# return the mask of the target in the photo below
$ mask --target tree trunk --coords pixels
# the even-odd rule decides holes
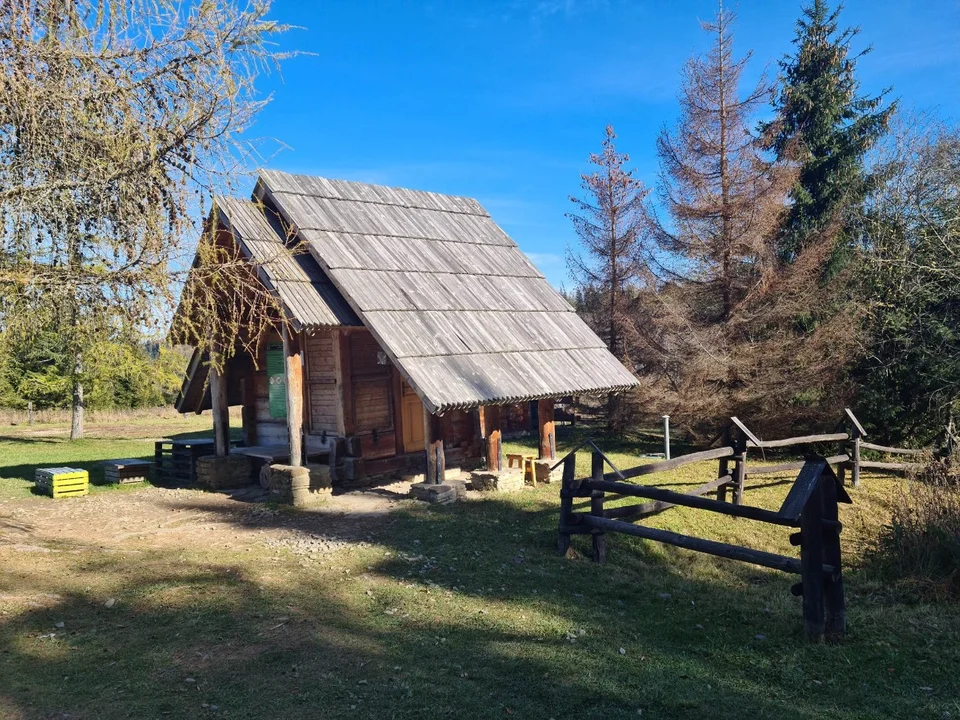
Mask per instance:
[[[76,364],[75,373],[73,378],[72,399],[72,413],[70,439],[75,440],[82,439],[84,434],[84,389],[79,375],[80,367],[80,362],[78,357]]]

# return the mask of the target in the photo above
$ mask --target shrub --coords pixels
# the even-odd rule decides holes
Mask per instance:
[[[891,522],[882,528],[871,555],[875,565],[884,577],[901,585],[910,584],[923,596],[947,597],[960,600],[960,456],[946,459],[930,459],[913,476],[894,506]]]

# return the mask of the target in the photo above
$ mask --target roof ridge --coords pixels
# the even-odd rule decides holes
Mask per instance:
[[[476,198],[470,196],[446,193],[352,180],[346,180],[299,173],[291,173],[284,171],[264,168],[259,171],[260,179],[267,179],[269,175],[293,178],[301,178],[326,182],[324,183],[345,185],[350,187],[422,195],[432,198],[458,201],[475,205],[479,212],[462,209],[452,209],[441,207],[430,207],[423,204],[411,204],[363,198],[350,198],[329,192],[318,194],[271,188],[269,182],[265,183],[273,194],[278,193],[333,200],[399,207],[410,209],[418,209],[489,218],[490,214]]]

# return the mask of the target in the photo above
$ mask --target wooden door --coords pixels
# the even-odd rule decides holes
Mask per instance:
[[[424,427],[424,410],[423,403],[405,380],[400,378],[400,397],[402,441],[404,454],[424,450],[425,446]]]

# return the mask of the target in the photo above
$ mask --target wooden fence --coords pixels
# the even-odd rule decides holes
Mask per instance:
[[[793,437],[773,440],[761,440],[755,435],[736,417],[732,417],[726,428],[710,445],[714,444],[722,438],[735,451],[727,462],[734,462],[734,480],[732,484],[735,504],[742,502],[744,477],[797,470],[803,466],[803,462],[788,462],[772,466],[766,465],[747,468],[747,454],[749,449],[779,449],[798,446],[808,452],[812,445],[837,444],[839,454],[824,457],[828,464],[834,467],[842,485],[848,471],[853,487],[859,487],[862,468],[898,472],[907,472],[920,467],[918,463],[873,461],[862,459],[862,450],[871,450],[883,453],[917,457],[923,454],[924,450],[893,447],[869,443],[864,440],[867,434],[862,425],[850,409],[846,409],[837,432]],[[725,464],[721,459],[720,476],[725,475]]]
[[[558,543],[560,554],[567,555],[573,534],[588,534],[592,537],[593,559],[602,563],[606,557],[606,532],[617,532],[800,575],[802,580],[791,589],[794,594],[802,595],[805,633],[811,639],[843,636],[846,624],[841,563],[840,534],[842,527],[838,519],[837,502],[849,503],[850,499],[826,458],[821,457],[805,460],[784,502],[778,511],[742,505],[745,456],[740,446],[730,445],[620,471],[590,440],[562,458],[558,465],[563,465]],[[790,543],[800,547],[800,559],[639,525],[631,522],[674,506],[683,506],[798,529],[790,535]],[[685,464],[718,458],[721,464],[735,462],[735,469],[685,494],[655,487],[628,483],[628,479],[672,469]],[[588,478],[576,479],[576,453],[586,445],[592,446],[592,472]],[[722,493],[732,483],[740,504],[726,503],[724,494],[716,499],[703,497],[712,492]],[[647,502],[606,509],[605,502],[629,497],[644,498]],[[590,498],[590,512],[574,512],[573,502],[579,498]],[[605,473],[605,465],[613,470]]]

